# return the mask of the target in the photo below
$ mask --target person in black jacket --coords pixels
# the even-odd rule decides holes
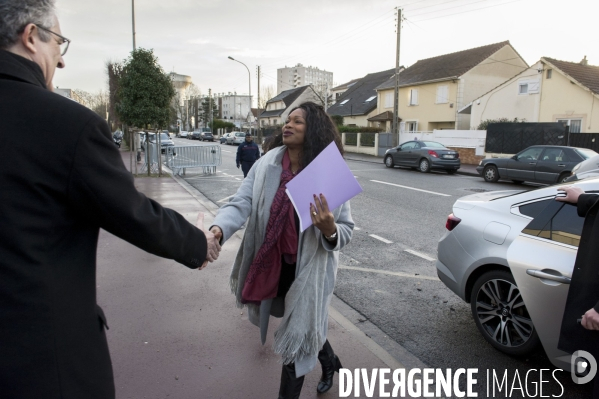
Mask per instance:
[[[260,150],[257,144],[253,141],[250,133],[245,134],[245,142],[239,145],[237,152],[236,159],[237,168],[241,167],[245,178],[256,160],[260,158]]]
[[[567,202],[577,206],[578,215],[585,218],[570,284],[561,326],[558,348],[571,354],[579,350],[587,351],[599,361],[599,268],[598,264],[599,256],[599,248],[597,244],[599,236],[599,195],[585,193],[580,187],[566,186],[557,190],[566,192],[564,197],[556,197],[556,200]],[[594,389],[593,398],[599,398],[599,377],[595,376],[594,381]]]
[[[174,260],[190,268],[199,268],[216,259],[220,248],[212,233],[200,230],[175,211],[165,208],[137,191],[132,176],[126,169],[106,122],[92,111],[71,100],[52,92],[52,81],[55,69],[66,66],[63,58],[69,42],[62,34],[55,14],[54,0],[0,0],[0,133],[5,151],[0,158],[0,395],[3,399],[59,398],[64,399],[96,398],[107,399],[115,397],[112,369],[105,333],[106,319],[96,300],[96,253],[99,229],[103,229],[151,253]]]

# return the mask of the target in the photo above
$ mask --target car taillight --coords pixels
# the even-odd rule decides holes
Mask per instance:
[[[459,154],[457,151],[455,157],[458,158],[459,158]]]
[[[446,229],[450,231],[452,231],[461,221],[461,219],[457,217],[456,217],[453,213],[449,215],[446,224]]]
[[[438,154],[435,152],[437,151],[429,150],[428,153],[430,155],[433,157],[438,158]]]

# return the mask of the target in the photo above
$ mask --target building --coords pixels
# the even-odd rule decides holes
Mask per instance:
[[[343,93],[346,91],[353,85],[361,79],[353,79],[353,80],[337,86],[330,89],[330,94],[331,98],[330,101],[330,105],[334,105]]]
[[[359,80],[348,87],[346,91],[340,96],[335,104],[330,107],[327,111],[330,116],[337,115],[343,116],[343,124],[349,126],[359,126],[364,127],[369,126],[368,118],[372,117],[377,114],[377,93],[376,88],[393,76],[395,73],[395,68],[388,70],[369,74]]]
[[[404,131],[432,131],[436,129],[447,129],[470,130],[470,115],[458,112],[471,101],[529,67],[508,41],[502,42],[420,60],[400,73],[399,78],[398,110]],[[376,88],[379,97],[377,116],[382,115],[392,116],[394,105],[395,78],[391,78]],[[391,131],[391,120],[370,120],[389,131]]]
[[[59,88],[57,87],[53,89],[53,92],[61,95],[72,100],[77,102],[81,104],[84,104],[84,100],[78,96],[76,92],[71,89]]]
[[[237,95],[235,92],[221,95],[218,100],[219,112],[219,118],[235,124],[239,129],[243,123],[244,124],[253,119],[250,106],[251,102],[250,96],[246,95]]]
[[[332,88],[333,84],[333,73],[312,66],[306,67],[298,63],[296,66],[277,69],[277,95],[287,90],[311,84],[318,93],[326,93],[327,88]]]
[[[530,122],[561,122],[568,125],[571,133],[599,132],[599,109],[594,103],[599,103],[599,66],[589,65],[585,55],[583,60],[577,63],[543,57],[535,64],[466,105],[459,112],[471,114],[471,127],[475,128],[485,120],[506,118],[512,120],[516,118]]]
[[[260,127],[273,126],[279,126],[284,124],[288,115],[293,108],[304,102],[309,101],[317,103],[322,103],[322,100],[310,84],[309,85],[284,91],[271,99],[266,104],[266,110],[259,115],[259,123]]]

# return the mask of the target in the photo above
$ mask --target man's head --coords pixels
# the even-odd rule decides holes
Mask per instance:
[[[245,137],[245,141],[247,142],[251,142],[252,141],[252,137],[250,133],[246,133]]]
[[[61,68],[65,66],[62,53],[68,43],[61,35],[61,31],[55,11],[55,0],[0,0],[0,48],[29,59],[39,65],[45,77],[46,85],[49,90],[53,89],[52,81],[56,67]],[[60,49],[63,44],[63,50]]]

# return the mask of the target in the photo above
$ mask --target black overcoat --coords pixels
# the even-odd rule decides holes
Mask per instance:
[[[131,175],[126,169],[105,121],[92,111],[71,100],[47,90],[42,72],[37,64],[6,51],[0,50],[0,209],[0,397],[13,399],[49,399],[114,398],[114,387],[111,363],[104,329],[107,321],[96,303],[96,252],[99,229],[102,228],[150,253],[175,260],[195,269],[206,259],[206,240],[204,234],[175,211],[166,209],[137,191]]]
[[[585,217],[583,228],[567,298],[560,334],[558,348],[567,352],[572,353],[578,350],[586,350],[599,360],[599,332],[587,330],[577,323],[577,319],[581,318],[589,309],[594,308],[599,312],[599,220],[597,216],[599,209],[599,195],[591,194],[584,194],[579,197],[577,205],[578,216]]]

